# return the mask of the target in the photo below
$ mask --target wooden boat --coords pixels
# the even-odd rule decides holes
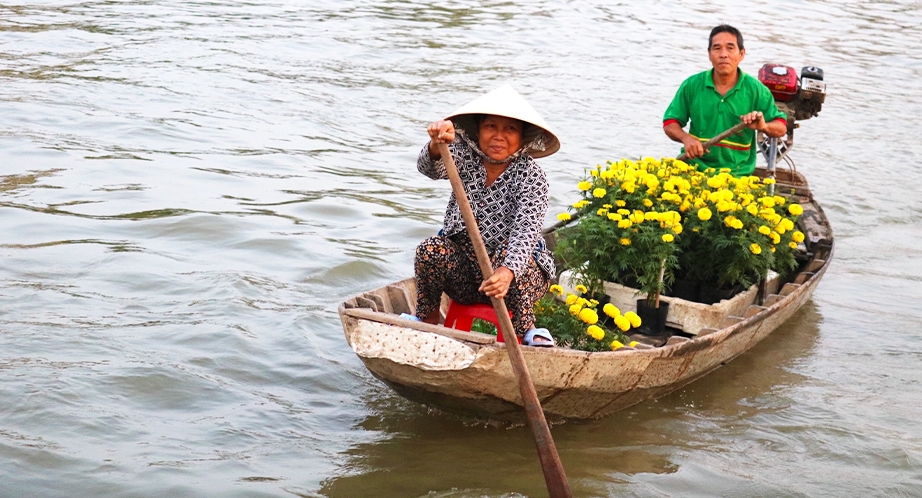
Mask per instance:
[[[806,251],[800,268],[759,296],[751,292],[739,316],[725,315],[717,327],[703,328],[692,336],[673,335],[663,346],[593,353],[561,348],[523,347],[524,357],[548,420],[599,418],[643,401],[663,396],[709,373],[752,347],[791,317],[809,299],[829,265],[834,249],[832,230],[820,205],[815,201],[804,177],[795,171],[777,171],[777,192],[804,206],[804,212],[797,224],[804,233]],[[416,281],[411,278],[348,299],[338,308],[347,340],[371,373],[404,397],[444,410],[497,420],[524,420],[519,391],[504,345],[491,335],[462,331],[398,318],[398,314],[415,312]],[[544,233],[550,248],[556,240],[553,227]]]

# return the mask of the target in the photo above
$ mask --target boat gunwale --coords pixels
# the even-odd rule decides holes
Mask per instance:
[[[562,355],[572,353],[580,356],[599,357],[616,356],[629,354],[642,355],[646,354],[661,356],[684,349],[697,350],[697,345],[707,342],[713,342],[715,338],[731,335],[737,331],[746,329],[755,324],[768,318],[787,306],[796,298],[807,292],[811,292],[818,284],[828,267],[831,257],[820,258],[816,255],[811,261],[823,258],[824,262],[805,282],[800,284],[790,293],[783,295],[775,293],[765,297],[781,296],[776,302],[747,317],[743,317],[737,322],[705,334],[695,336],[683,341],[647,349],[640,349],[627,347],[612,351],[601,351],[593,352],[561,347],[550,348],[525,346],[529,351],[533,350]],[[423,333],[437,334],[459,342],[474,344],[481,347],[505,348],[505,344],[496,341],[495,336],[474,332],[463,331],[447,327],[401,319],[394,315],[368,308],[346,308],[344,301],[338,308],[339,314],[349,316],[356,319],[388,324]],[[830,257],[835,247],[831,245],[829,251]],[[749,306],[762,306],[754,304]]]

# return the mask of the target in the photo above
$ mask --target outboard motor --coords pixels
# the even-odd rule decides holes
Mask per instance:
[[[814,66],[806,66],[802,68],[799,79],[793,67],[771,63],[763,65],[758,74],[758,78],[771,92],[779,109],[787,115],[787,135],[780,139],[772,139],[760,132],[757,138],[759,148],[768,163],[768,168],[773,175],[776,162],[784,159],[793,170],[793,161],[786,155],[793,145],[793,132],[799,125],[795,122],[809,119],[818,115],[825,100],[826,92],[823,70]]]

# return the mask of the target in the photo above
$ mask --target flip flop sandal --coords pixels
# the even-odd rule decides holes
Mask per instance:
[[[539,328],[535,329],[532,329],[527,332],[522,343],[525,345],[536,347],[554,347],[556,344],[549,330],[545,328]]]

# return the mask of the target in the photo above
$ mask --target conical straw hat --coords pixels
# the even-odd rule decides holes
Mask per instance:
[[[445,118],[454,122],[456,127],[460,128],[471,138],[476,140],[478,133],[478,115],[491,114],[517,119],[528,123],[536,127],[523,136],[522,143],[529,145],[527,152],[534,158],[544,157],[555,153],[560,147],[559,139],[550,129],[543,119],[524,99],[517,91],[507,84],[500,87],[482,96],[463,106]],[[543,140],[534,140],[543,134]]]

